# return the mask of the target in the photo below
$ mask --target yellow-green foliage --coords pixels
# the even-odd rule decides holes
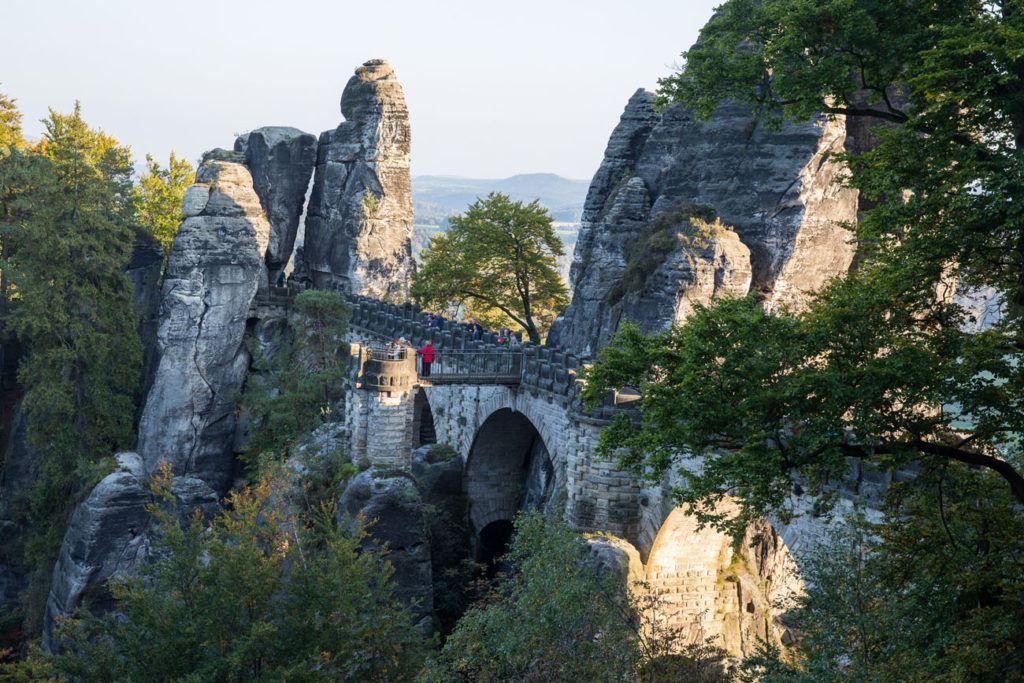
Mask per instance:
[[[140,226],[152,234],[163,246],[165,253],[169,253],[170,248],[183,217],[182,206],[186,190],[194,182],[195,170],[187,160],[177,157],[173,151],[170,155],[167,168],[163,168],[150,154],[146,156],[147,172],[141,176],[133,191],[136,213],[135,219]]]
[[[362,196],[362,205],[366,216],[371,219],[377,218],[377,216],[380,206],[380,200],[378,196],[369,189],[365,189]]]

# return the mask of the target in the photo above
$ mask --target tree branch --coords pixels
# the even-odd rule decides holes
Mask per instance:
[[[840,444],[841,451],[847,456],[868,459],[875,455],[894,454],[917,450],[924,454],[986,468],[991,470],[1006,480],[1014,497],[1020,504],[1024,504],[1024,477],[1016,470],[1012,464],[1000,458],[975,451],[963,450],[953,446],[917,439],[909,441],[875,445],[870,448],[849,444]]]

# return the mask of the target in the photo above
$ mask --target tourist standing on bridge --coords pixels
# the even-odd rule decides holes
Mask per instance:
[[[423,377],[429,377],[431,372],[431,366],[435,359],[435,350],[430,341],[428,340],[421,349],[416,351],[417,355],[422,356],[421,369],[420,375]]]

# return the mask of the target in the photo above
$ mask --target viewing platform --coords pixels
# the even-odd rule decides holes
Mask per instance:
[[[430,364],[429,375],[414,348],[405,346],[396,349],[384,344],[375,342],[359,346],[360,383],[365,388],[374,388],[381,391],[407,391],[414,385],[471,384],[483,384],[513,386],[521,384],[524,354],[522,350],[501,349],[497,350],[473,350],[435,351],[435,361]]]

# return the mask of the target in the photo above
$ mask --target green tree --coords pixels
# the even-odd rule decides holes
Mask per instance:
[[[165,254],[169,254],[170,248],[183,217],[182,208],[184,196],[187,189],[194,181],[195,169],[186,159],[178,158],[172,150],[166,169],[162,167],[150,154],[146,156],[147,171],[139,179],[133,191],[136,210],[135,221],[142,227],[153,235],[163,246]]]
[[[428,681],[648,681],[663,680],[712,681],[725,680],[720,667],[725,653],[705,644],[681,646],[672,632],[647,630],[643,611],[651,606],[630,598],[620,576],[601,575],[585,563],[586,549],[580,537],[561,522],[547,522],[537,512],[517,517],[514,537],[507,559],[513,568],[484,599],[466,612],[438,655],[428,665],[421,679]]]
[[[1024,638],[1020,557],[1024,523],[996,476],[976,476],[957,467],[936,467],[920,473],[928,485],[899,486],[892,495],[898,513],[877,524],[854,518],[837,527],[805,561],[807,592],[799,599],[799,609],[787,619],[802,635],[794,660],[783,662],[778,652],[769,649],[744,663],[751,681],[969,681],[985,680],[1018,681],[1024,677],[1024,658],[1018,645]],[[986,552],[985,545],[1012,548],[1013,552]]]
[[[931,534],[932,545],[916,543],[914,533],[883,534],[878,569],[904,572],[891,599],[905,605],[921,605],[911,593],[945,571],[960,580],[939,584],[945,592],[932,633],[930,671],[973,671],[977,662],[1004,660],[1005,636],[1020,637],[1008,624],[1021,613],[1021,572],[1015,567],[993,592],[978,592],[973,577],[993,577],[984,568],[1015,566],[1021,556],[1020,506],[1024,501],[1021,438],[1024,428],[1024,223],[1018,199],[1024,189],[1024,16],[1019,2],[949,2],[728,0],[705,28],[683,71],[662,81],[661,102],[680,99],[707,117],[724,98],[750,104],[766,125],[825,114],[859,116],[876,123],[873,149],[839,155],[851,169],[849,181],[871,205],[857,225],[858,271],[826,288],[803,313],[765,314],[753,299],[724,301],[695,313],[682,327],[648,338],[627,327],[590,376],[586,400],[595,404],[607,389],[627,385],[641,389],[640,422],[621,417],[602,436],[602,450],[609,455],[621,448],[627,463],[656,477],[688,456],[704,458],[701,472],[682,471],[688,485],[677,495],[703,519],[738,530],[750,518],[772,512],[786,518],[785,500],[795,491],[823,495],[848,473],[848,457],[888,471],[915,462],[924,473],[904,487],[917,495],[915,506],[891,508],[893,528],[943,528],[942,473],[962,491],[974,491],[959,505],[996,510],[963,517],[961,534]],[[999,323],[975,332],[971,311],[948,294],[955,286],[994,291],[1006,306]],[[725,491],[741,499],[743,513],[731,521],[715,515],[713,504]],[[914,615],[906,611],[889,622],[895,633],[924,633]],[[997,635],[979,633],[974,624],[986,618],[1001,626]],[[950,556],[970,561],[970,570],[949,572]],[[976,634],[969,646],[957,636]]]
[[[279,356],[264,355],[254,346],[257,375],[251,378],[242,399],[242,404],[250,414],[251,427],[245,455],[258,471],[261,461],[277,462],[286,458],[293,444],[331,416],[332,403],[340,397],[340,384],[347,359],[347,345],[344,341],[350,310],[340,293],[317,290],[305,290],[294,299],[291,335]]]
[[[0,92],[0,301],[5,301],[12,296],[10,277],[7,264],[13,254],[18,236],[17,226],[25,221],[35,204],[34,198],[41,194],[42,188],[51,177],[46,163],[29,148],[22,135],[21,116],[13,99]]]
[[[682,98],[707,116],[724,96],[738,97],[768,116],[808,117],[819,111],[874,117],[892,124],[875,131],[880,143],[870,152],[842,155],[852,169],[851,183],[877,204],[856,227],[863,261],[856,274],[827,288],[803,315],[765,316],[752,300],[728,302],[700,312],[685,326],[648,341],[628,329],[592,378],[591,401],[607,386],[643,386],[644,435],[622,420],[605,441],[628,445],[634,465],[650,455],[661,471],[684,449],[709,457],[710,466],[687,499],[737,486],[757,515],[777,506],[792,487],[790,470],[798,467],[812,483],[842,475],[847,457],[866,458],[890,468],[916,456],[986,467],[1005,479],[1017,501],[1024,503],[1018,435],[1024,432],[1020,402],[1024,394],[1024,318],[1013,301],[1024,298],[1024,224],[1015,198],[1024,187],[1024,158],[1015,140],[1024,140],[1024,51],[1024,18],[1015,4],[953,2],[938,10],[931,3],[730,1],[703,30],[701,46],[686,54],[687,69],[663,82],[662,98]],[[936,291],[948,290],[951,279],[967,286],[993,288],[1008,305],[1001,321],[983,333],[969,333],[970,312]],[[971,423],[969,438],[957,432],[963,423]],[[714,456],[720,447],[729,447],[729,455]]]
[[[24,143],[21,125],[22,116],[16,105],[16,100],[0,92],[0,153],[4,152],[7,147],[19,147]]]
[[[464,305],[468,313],[490,324],[522,327],[532,342],[538,343],[554,318],[568,303],[567,290],[558,273],[557,258],[563,254],[563,247],[554,230],[548,212],[535,201],[527,205],[512,201],[504,194],[492,193],[485,199],[478,199],[464,214],[452,218],[448,231],[431,238],[430,248],[423,255],[423,265],[416,274],[412,289],[413,298],[425,306],[446,309],[454,305]]]
[[[26,551],[36,568],[28,614],[39,612],[68,510],[90,480],[98,477],[113,453],[131,446],[141,363],[141,349],[130,304],[130,285],[121,270],[128,259],[134,229],[129,225],[132,163],[129,151],[108,135],[87,126],[77,105],[73,113],[64,115],[52,111],[44,123],[47,132],[32,156],[14,153],[0,161],[0,177],[10,170],[16,179],[5,193],[4,241],[14,244],[1,267],[12,282],[18,304],[11,310],[10,323],[27,350],[17,372],[25,391],[22,406],[27,416],[30,442],[42,455],[31,500],[30,523],[35,530]]]
[[[222,681],[261,680],[407,680],[419,668],[424,646],[411,616],[392,595],[392,568],[376,551],[361,549],[361,533],[349,534],[335,526],[329,507],[302,514],[290,508],[282,493],[283,482],[267,479],[255,487],[232,494],[228,505],[208,525],[197,512],[182,526],[171,504],[168,477],[157,477],[156,493],[164,505],[150,508],[158,525],[155,563],[144,568],[142,575],[118,580],[112,586],[118,614],[85,615],[64,625],[59,634],[67,643],[64,654],[48,660],[59,674],[83,681],[217,680]]]

